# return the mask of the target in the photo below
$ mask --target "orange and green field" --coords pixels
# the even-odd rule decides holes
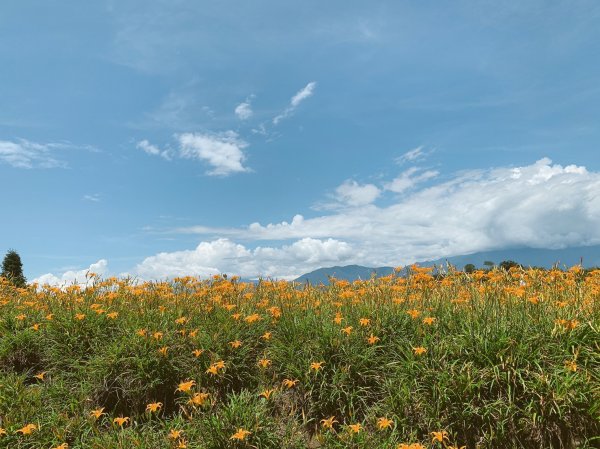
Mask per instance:
[[[171,282],[136,284],[132,280],[101,279],[90,273],[87,287],[16,289],[4,280],[0,286],[0,448],[371,448],[600,448],[600,270],[500,270],[450,273],[435,277],[425,268],[411,267],[410,276],[394,276],[351,283],[334,279],[329,287],[319,287],[268,281],[253,284],[218,276],[208,281],[182,277]]]

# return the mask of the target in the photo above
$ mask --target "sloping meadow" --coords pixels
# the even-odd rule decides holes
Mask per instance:
[[[252,284],[219,276],[209,280],[182,278],[170,282],[135,285],[131,280],[101,279],[91,273],[87,287],[16,289],[3,280],[0,284],[0,447],[11,448],[326,448],[592,448],[600,445],[600,271],[567,270],[493,270],[432,276],[428,269],[413,266],[408,276],[392,276],[350,283],[335,279],[326,287],[267,281]]]

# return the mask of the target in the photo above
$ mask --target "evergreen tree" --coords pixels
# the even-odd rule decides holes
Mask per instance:
[[[2,265],[2,269],[1,276],[5,277],[10,281],[17,287],[26,287],[26,279],[23,274],[22,264],[21,259],[17,252],[13,250],[9,250],[5,256]]]

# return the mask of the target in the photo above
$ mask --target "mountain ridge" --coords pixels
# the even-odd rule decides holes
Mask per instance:
[[[561,267],[569,267],[581,263],[586,268],[600,266],[600,245],[587,246],[556,249],[529,248],[525,247],[500,250],[486,251],[417,262],[421,266],[431,266],[449,263],[461,270],[468,264],[473,264],[477,268],[482,268],[487,261],[492,262],[496,265],[506,260],[512,260],[526,267],[533,266],[548,268],[557,265]],[[355,265],[325,267],[303,274],[293,281],[298,282],[309,282],[313,284],[328,284],[330,276],[351,281],[370,278],[373,273],[377,276],[386,276],[394,272],[394,267],[369,267],[353,264]]]

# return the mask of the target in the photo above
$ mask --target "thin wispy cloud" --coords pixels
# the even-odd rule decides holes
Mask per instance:
[[[275,126],[284,119],[292,115],[301,103],[305,100],[313,95],[317,83],[314,81],[312,81],[294,95],[291,99],[288,107],[280,114],[274,117],[272,122]]]
[[[384,189],[390,191],[397,193],[402,193],[412,188],[421,183],[436,177],[439,173],[438,171],[430,170],[421,172],[419,168],[415,167],[412,167],[405,171],[391,181],[384,184]]]
[[[424,160],[428,156],[429,152],[425,151],[423,146],[420,146],[406,152],[401,156],[396,159],[396,162],[400,164],[408,163],[412,163]]]
[[[99,193],[98,195],[97,193],[95,194],[87,194],[83,196],[83,198],[85,201],[96,202],[100,202],[101,198]]]
[[[90,152],[100,152],[100,150],[90,145],[78,145],[68,142],[62,142],[40,143],[25,139],[17,139],[13,141],[5,140],[0,140],[0,163],[7,164],[15,168],[26,169],[32,169],[39,168],[43,169],[58,168],[68,168],[68,162],[61,156],[61,152],[72,150],[82,150]]]
[[[167,160],[172,160],[172,151],[168,149],[162,151],[158,146],[151,144],[148,140],[144,139],[144,140],[138,142],[136,146],[139,149],[143,150],[146,154],[152,155],[159,156]]]

